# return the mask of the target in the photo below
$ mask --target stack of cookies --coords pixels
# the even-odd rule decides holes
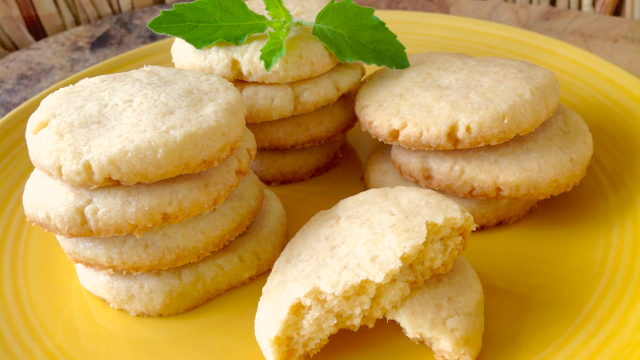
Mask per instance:
[[[286,241],[285,213],[277,197],[267,189],[248,168],[256,153],[255,138],[245,125],[245,111],[241,95],[227,80],[209,74],[163,67],[146,67],[139,70],[87,79],[57,91],[44,99],[27,124],[26,138],[30,157],[36,168],[27,182],[23,198],[25,212],[29,220],[56,234],[61,247],[74,263],[81,283],[88,291],[133,315],[171,315],[186,311],[268,269],[277,258]]]
[[[480,58],[451,53],[422,53],[408,56],[412,66],[405,70],[382,69],[367,77],[359,91],[356,100],[356,113],[364,129],[388,145],[381,145],[371,156],[366,166],[365,181],[367,187],[408,186],[422,186],[444,193],[469,210],[480,229],[510,223],[523,217],[542,199],[568,191],[585,175],[593,150],[592,138],[588,128],[580,116],[559,101],[559,82],[552,72],[528,62],[494,57]]]
[[[335,165],[341,157],[341,148],[345,142],[344,135],[356,122],[352,95],[359,86],[365,68],[360,64],[340,63],[326,47],[312,36],[310,28],[295,26],[285,41],[286,53],[267,73],[260,58],[260,50],[267,40],[267,34],[253,35],[241,46],[215,45],[200,51],[180,38],[176,39],[171,50],[174,64],[178,68],[195,70],[218,75],[230,80],[242,94],[247,110],[247,126],[254,133],[259,151],[251,168],[264,183],[278,184],[302,181],[323,173]],[[327,0],[295,1],[283,1],[296,20],[314,21],[317,14],[326,4]],[[255,12],[266,15],[264,1],[247,1],[248,6]]]

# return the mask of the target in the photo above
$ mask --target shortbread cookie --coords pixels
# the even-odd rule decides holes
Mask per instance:
[[[27,181],[23,197],[23,206],[28,220],[56,234],[67,237],[85,237],[94,236],[105,237],[117,235],[132,234],[140,235],[144,231],[164,224],[178,223],[211,209],[223,201],[238,185],[240,180],[249,169],[249,165],[256,153],[255,139],[250,131],[246,130],[241,145],[234,154],[215,167],[199,173],[181,176],[153,183],[130,186],[117,185],[92,189],[76,187],[39,171],[35,170]]]
[[[303,148],[320,144],[344,134],[354,125],[357,120],[353,108],[353,99],[348,96],[343,96],[336,102],[313,111],[279,120],[246,125],[255,135],[258,149],[290,149]]]
[[[260,150],[256,156],[255,160],[250,165],[251,169],[257,174],[261,181],[271,185],[276,185],[304,181],[316,176],[320,175],[334,167],[340,161],[342,154],[341,149],[346,142],[344,136],[340,136],[337,138],[329,141],[322,144],[301,149],[269,150]]]
[[[73,262],[101,270],[109,269],[114,271],[141,272],[165,269],[197,261],[217,250],[242,233],[253,220],[262,203],[264,186],[254,173],[249,172],[241,181],[239,186],[224,202],[213,209],[177,224],[169,224],[152,229],[142,234],[141,239],[132,234],[106,238],[96,237],[74,238],[57,237],[62,249]]]
[[[328,341],[328,337],[342,328],[355,329],[362,325],[371,326],[388,311],[398,306],[411,290],[419,286],[434,273],[447,272],[460,251],[465,247],[465,240],[474,226],[472,217],[459,205],[434,191],[412,187],[397,187],[369,190],[343,200],[331,209],[317,214],[295,235],[276,262],[264,288],[258,307],[255,323],[256,338],[266,359],[296,359],[316,353]]]
[[[409,55],[411,67],[404,70],[380,69],[365,79],[356,99],[356,111],[363,127],[375,137],[387,143],[418,150],[436,150],[463,149],[505,142],[516,136],[529,133],[551,116],[559,102],[559,82],[552,72],[528,62],[496,57],[475,57],[452,53],[424,53]]]
[[[26,139],[30,157],[35,167],[55,177],[78,186],[90,188],[120,183],[126,185],[159,181],[181,175],[199,172],[215,166],[234,152],[240,143],[245,126],[245,111],[241,94],[230,84],[222,78],[197,72],[157,66],[148,66],[137,70],[85,79],[55,92],[45,98],[27,122]]]
[[[391,153],[395,167],[404,177],[429,188],[460,196],[505,199],[542,199],[568,191],[584,177],[593,151],[593,141],[589,129],[581,117],[572,110],[561,104],[552,117],[532,133],[518,137],[504,144],[464,150],[438,151],[416,151],[394,146]]]
[[[266,44],[268,37],[266,33],[249,36],[247,42],[238,46],[231,44],[218,44],[199,50],[180,38],[176,38],[171,50],[173,61],[177,68],[195,70],[218,75],[228,80],[238,80],[269,83],[287,83],[318,76],[328,71],[339,63],[338,59],[318,40],[311,33],[311,27],[293,26],[285,40],[286,54],[276,62],[268,73],[265,69],[264,63],[260,58],[261,54],[260,49]],[[324,0],[285,0],[284,4],[296,20],[314,22],[317,14],[328,1]],[[264,3],[259,0],[251,0],[246,2],[251,10],[263,15],[267,14]]]
[[[334,102],[341,96],[346,93],[355,91],[360,86],[360,80],[365,73],[363,65],[359,63],[342,63],[327,72],[316,77],[283,84],[264,84],[238,81],[233,84],[242,94],[247,110],[246,123],[257,123],[284,118],[299,114],[307,113]]]
[[[482,336],[484,329],[484,297],[482,285],[476,273],[471,265],[464,257],[459,256],[448,273],[435,275],[425,281],[424,285],[412,291],[401,307],[386,314],[386,318],[396,320],[402,327],[406,335],[415,341],[424,343],[432,349],[437,360],[474,360],[478,355],[482,345]]]
[[[532,209],[536,206],[538,200],[509,200],[470,198],[457,196],[444,193],[443,194],[465,208],[472,215],[477,226],[476,231],[499,225],[504,225],[512,223],[522,218]],[[363,177],[366,188],[373,188],[403,186],[412,186],[419,187],[421,186],[402,177],[395,169],[391,157],[391,145],[380,144],[371,154],[366,164]]]
[[[137,274],[112,273],[96,270],[76,263],[76,269],[80,282],[88,291],[105,300],[114,308],[123,310],[132,315],[143,316],[159,316],[174,315],[187,311],[232,288],[241,285],[270,268],[286,244],[286,219],[283,207],[276,195],[265,188],[264,202],[254,221],[245,232],[226,246],[198,262],[170,269]]]

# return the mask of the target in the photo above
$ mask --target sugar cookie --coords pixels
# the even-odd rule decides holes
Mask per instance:
[[[522,218],[537,205],[538,200],[509,200],[470,198],[441,193],[465,208],[472,215],[477,226],[476,231],[499,225],[504,225],[512,223]],[[419,187],[421,186],[404,178],[395,170],[391,157],[391,145],[380,144],[371,154],[366,164],[363,177],[365,185],[368,189],[373,188],[403,186],[412,186]]]
[[[286,54],[267,72],[261,57],[260,49],[266,44],[268,37],[266,33],[253,35],[243,44],[238,46],[231,44],[218,44],[202,49],[198,49],[181,39],[177,37],[171,49],[173,61],[177,68],[201,71],[218,75],[228,80],[240,80],[253,82],[276,83],[287,83],[318,76],[328,71],[338,64],[338,59],[318,40],[311,33],[311,27],[293,26],[285,40]],[[300,20],[314,22],[317,14],[328,1],[324,0],[307,0],[303,1],[287,0],[283,3],[296,20]],[[264,3],[259,0],[251,0],[246,2],[251,10],[264,15],[267,14]]]
[[[342,155],[341,149],[346,142],[344,136],[340,136],[337,138],[329,141],[322,144],[301,149],[269,150],[264,149],[259,151],[255,159],[250,166],[253,171],[257,174],[261,181],[271,185],[283,184],[304,181],[321,174],[333,168],[339,161]]]
[[[529,133],[551,116],[559,102],[559,82],[552,72],[525,61],[494,57],[472,57],[467,55],[451,53],[424,53],[409,55],[411,66],[404,70],[381,69],[366,78],[358,93],[356,100],[356,112],[363,127],[375,137],[387,143],[418,150],[438,150],[463,149],[505,142],[517,135]]]
[[[285,118],[296,115],[310,112],[334,102],[343,94],[357,90],[360,84],[360,80],[364,74],[364,66],[359,63],[342,63],[327,72],[319,76],[290,83],[278,84],[267,84],[237,81],[233,84],[242,94],[247,110],[246,123],[257,123]]]
[[[412,291],[400,307],[387,313],[386,317],[398,322],[407,336],[416,341],[423,342],[433,350],[436,360],[474,360],[478,355],[482,345],[482,335],[484,331],[484,295],[482,285],[471,264],[461,255],[455,261],[450,271],[444,274],[437,274],[426,280],[422,286]]]
[[[389,310],[399,305],[402,299],[434,273],[447,272],[460,251],[465,247],[465,240],[474,226],[472,217],[459,205],[434,191],[412,187],[397,187],[369,190],[343,200],[331,209],[317,213],[292,239],[276,262],[264,288],[258,307],[255,323],[256,338],[267,360],[303,358],[307,354],[313,355],[328,341],[328,337],[342,328],[356,329],[362,325],[371,326]]]
[[[241,95],[231,84],[219,77],[196,72],[157,66],[148,66],[137,70],[84,79],[73,85],[60,89],[45,98],[27,122],[26,139],[30,157],[35,167],[55,177],[78,186],[90,188],[120,183],[126,185],[155,182],[181,175],[199,172],[215,166],[234,152],[239,145],[245,128],[245,111]]]
[[[460,196],[505,199],[542,199],[568,191],[584,177],[593,152],[593,141],[588,127],[580,116],[564,105],[560,105],[552,117],[533,132],[499,145],[463,150],[437,151],[416,151],[394,146],[391,153],[395,167],[403,176],[426,187]]]
[[[357,120],[353,108],[353,99],[348,96],[343,96],[336,102],[311,112],[293,116],[284,119],[254,124],[247,124],[248,128],[252,131],[256,138],[258,149],[290,149],[303,148],[320,144],[344,134],[354,125]]]

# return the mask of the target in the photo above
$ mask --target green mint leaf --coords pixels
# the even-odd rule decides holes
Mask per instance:
[[[288,32],[280,31],[269,32],[269,37],[267,42],[261,49],[261,54],[260,59],[264,62],[265,68],[268,72],[273,67],[280,57],[284,56],[286,52],[285,43],[285,39]]]
[[[265,5],[268,12],[272,20],[284,20],[289,18],[289,23],[291,20],[291,16],[289,12],[286,8],[281,0],[264,0]]]
[[[286,51],[285,44],[285,40],[291,28],[293,19],[281,0],[264,0],[266,8],[272,20],[268,22],[269,27],[274,30],[268,34],[268,41],[261,49],[261,54],[260,58],[263,62],[267,72],[271,70],[271,69],[279,59],[285,55]]]
[[[374,15],[374,9],[357,5],[351,0],[345,0],[338,2],[332,0],[317,16],[311,33],[329,48],[340,61],[345,62],[361,61],[367,64],[373,64],[394,69],[405,69],[410,65],[403,45],[397,40],[397,36],[387,28],[384,22]]]
[[[162,11],[160,15],[149,22],[147,26],[153,31],[160,34],[165,34],[181,38],[198,49],[204,48],[222,41],[238,45],[243,44],[249,35],[266,31],[268,27],[266,17],[255,13],[249,9],[243,0],[198,0],[190,3],[175,4],[172,10]]]

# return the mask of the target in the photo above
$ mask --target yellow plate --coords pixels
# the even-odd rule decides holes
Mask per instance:
[[[486,330],[480,359],[628,359],[640,357],[640,133],[640,80],[594,55],[551,38],[492,23],[435,14],[377,11],[411,52],[448,51],[526,59],[556,72],[562,85],[561,100],[583,116],[594,135],[595,153],[586,178],[573,191],[542,202],[539,208],[519,223],[473,234],[466,255],[480,276],[486,293]],[[113,309],[81,288],[71,265],[51,234],[26,223],[21,205],[22,187],[31,169],[23,136],[26,120],[46,94],[86,77],[134,69],[146,64],[170,65],[169,41],[161,41],[99,64],[52,87],[7,115],[0,124],[0,358],[131,359],[149,358],[258,359],[262,356],[253,335],[253,320],[260,291],[267,275],[229,292],[186,314],[165,318],[135,318]],[[318,210],[329,208],[340,199],[362,191],[360,160],[352,148],[337,169],[309,182],[275,188],[287,208],[290,236]],[[428,359],[433,356],[426,346],[414,344],[404,337],[398,325],[381,320],[371,329],[338,332],[314,359]],[[352,133],[351,140],[360,156],[367,156],[368,143]]]

